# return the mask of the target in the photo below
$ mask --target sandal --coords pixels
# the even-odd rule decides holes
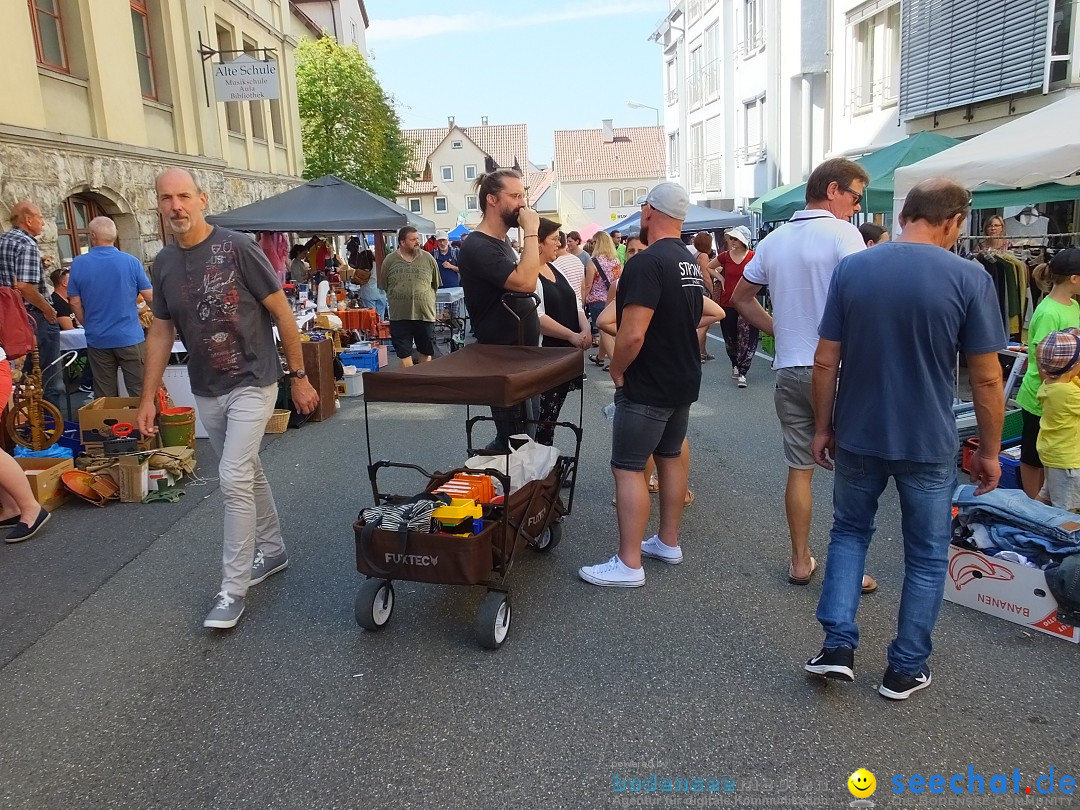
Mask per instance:
[[[648,481],[648,490],[651,494],[655,494],[659,492],[659,483],[657,478],[655,475],[651,475]]]
[[[596,354],[594,354],[589,356],[589,360],[594,364],[601,367],[604,365],[604,361],[599,359]]]
[[[878,584],[871,575],[864,575],[862,579],[861,593],[864,595],[875,592],[878,588]]]
[[[816,570],[816,559],[811,556],[810,561],[810,573],[804,578],[798,578],[793,575],[793,564],[789,564],[788,582],[791,584],[804,586],[809,584]]]
[[[688,489],[684,501],[684,509],[689,508],[693,504],[695,499],[695,495],[693,491]]]

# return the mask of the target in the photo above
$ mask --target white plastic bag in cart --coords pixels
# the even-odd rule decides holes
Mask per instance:
[[[465,466],[471,469],[482,469],[491,468],[507,474],[511,482],[511,493],[515,492],[528,482],[546,478],[556,466],[560,453],[556,447],[540,444],[524,433],[510,437],[510,447],[517,447],[508,455],[476,456],[466,461]]]

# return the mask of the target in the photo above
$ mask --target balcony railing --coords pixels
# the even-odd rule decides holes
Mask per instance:
[[[723,188],[723,156],[719,152],[709,155],[691,159],[688,166],[690,191],[700,193],[713,192],[720,193]]]

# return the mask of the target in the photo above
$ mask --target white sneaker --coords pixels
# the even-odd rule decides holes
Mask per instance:
[[[641,550],[642,556],[660,560],[673,565],[680,564],[683,560],[683,553],[680,546],[673,547],[665,544],[659,539],[658,535],[655,535],[642,542]]]
[[[740,375],[738,368],[733,366],[732,369],[731,375],[732,379],[737,379]]]
[[[737,378],[737,388],[747,388],[747,381],[745,376],[740,374]]]
[[[609,561],[591,566],[584,566],[579,569],[579,575],[585,581],[595,585],[607,587],[639,587],[645,584],[645,573],[643,568],[634,569],[626,566],[616,553]]]

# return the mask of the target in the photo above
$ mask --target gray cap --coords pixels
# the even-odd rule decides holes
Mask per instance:
[[[689,200],[686,190],[679,183],[669,182],[663,182],[654,187],[645,198],[645,203],[664,214],[678,221],[685,220],[688,212]]]

